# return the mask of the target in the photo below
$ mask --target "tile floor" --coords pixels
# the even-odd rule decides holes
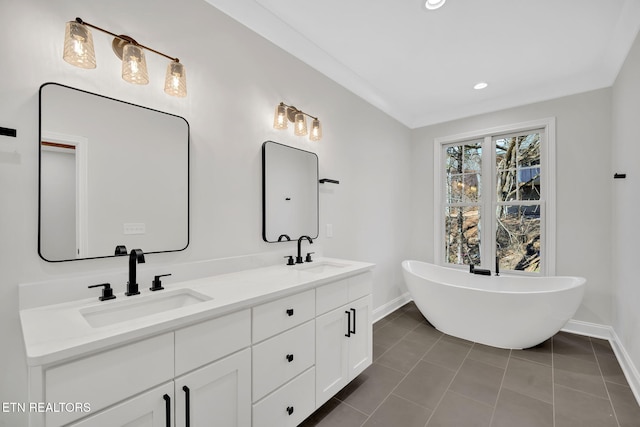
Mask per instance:
[[[444,335],[427,323],[413,303],[410,303],[374,324],[374,363],[333,398],[303,422],[300,426],[341,427],[541,427],[640,427],[640,410],[610,346],[607,341],[560,332],[539,346],[526,350],[502,350]]]

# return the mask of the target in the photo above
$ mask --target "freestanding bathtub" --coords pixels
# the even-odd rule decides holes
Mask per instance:
[[[464,339],[499,348],[522,349],[532,347],[543,342],[559,331],[575,313],[583,297],[586,279],[578,277],[493,276],[476,275],[465,271],[412,260],[402,261],[403,275],[409,291],[417,307],[430,323],[441,332]]]

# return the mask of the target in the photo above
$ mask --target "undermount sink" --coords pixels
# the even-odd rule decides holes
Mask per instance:
[[[322,273],[331,272],[348,266],[349,264],[327,261],[321,261],[319,262],[314,262],[297,265],[295,268],[299,270],[314,273]]]
[[[189,289],[182,289],[174,291],[168,291],[140,297],[128,297],[124,300],[109,301],[103,305],[99,305],[79,310],[81,314],[91,327],[97,328],[104,326],[123,322],[171,310],[189,306],[206,301],[213,299],[212,298]]]

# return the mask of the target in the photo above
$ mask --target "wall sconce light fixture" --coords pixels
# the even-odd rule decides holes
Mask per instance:
[[[148,84],[149,80],[144,52],[146,50],[153,52],[170,60],[166,72],[164,92],[172,96],[185,97],[187,93],[186,82],[186,71],[184,65],[180,63],[178,58],[172,57],[139,43],[131,37],[124,35],[117,35],[109,31],[86,22],[77,17],[74,21],[67,22],[66,26],[63,59],[67,62],[78,67],[88,69],[96,68],[96,61],[92,35],[89,27],[113,36],[112,47],[116,56],[122,60],[122,78],[128,82],[141,85]]]
[[[297,109],[296,107],[285,104],[282,102],[276,106],[274,118],[274,123],[273,127],[276,129],[288,129],[288,121],[294,123],[294,131],[295,135],[302,136],[309,134],[309,139],[312,141],[319,141],[322,137],[322,131],[321,124],[318,118],[310,115],[301,110]],[[310,132],[308,131],[305,115],[312,119]]]

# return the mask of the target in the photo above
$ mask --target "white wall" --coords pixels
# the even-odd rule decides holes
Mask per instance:
[[[90,274],[104,269],[127,269],[123,259],[90,260],[65,263],[46,263],[37,256],[38,156],[38,88],[44,82],[53,81],[185,117],[191,125],[191,243],[184,252],[148,256],[145,268],[159,269],[169,264],[282,250],[285,246],[261,242],[261,143],[269,139],[318,153],[321,177],[339,179],[341,185],[322,184],[320,198],[320,237],[317,245],[326,255],[377,263],[374,275],[374,309],[403,294],[399,264],[406,256],[406,239],[409,229],[410,130],[200,0],[187,0],[177,3],[148,0],[104,0],[87,2],[79,0],[0,2],[0,57],[4,58],[0,86],[0,126],[17,129],[18,138],[0,137],[0,378],[0,402],[26,402],[27,374],[18,313],[18,283]],[[113,31],[127,34],[156,49],[179,57],[187,68],[189,96],[185,99],[169,98],[162,91],[166,61],[152,54],[147,55],[151,83],[147,86],[133,86],[120,79],[118,61],[111,51],[111,38],[94,30],[98,69],[78,70],[62,60],[64,23],[77,17]],[[294,136],[292,131],[277,131],[272,128],[274,106],[283,100],[321,118],[325,138],[317,144]],[[1,413],[0,426],[26,426],[26,416]],[[325,223],[333,224],[334,238],[324,238]],[[296,244],[288,243],[292,254]]]
[[[583,302],[574,319],[610,326],[612,318],[612,296],[610,255],[612,244],[610,233],[611,203],[610,137],[611,133],[611,89],[609,88],[459,120],[417,129],[412,133],[412,210],[410,254],[412,258],[434,262],[433,197],[433,142],[435,138],[550,117],[556,117],[557,239],[556,275],[579,275],[587,278],[587,286]]]
[[[627,173],[626,180],[619,179],[612,182],[613,205],[612,226],[612,237],[613,241],[612,262],[614,299],[613,327],[626,350],[636,367],[640,367],[640,288],[638,276],[638,262],[640,235],[640,229],[636,226],[640,212],[640,199],[638,193],[640,182],[640,135],[638,125],[640,114],[640,35],[635,41],[613,87],[612,102],[612,130],[611,147],[613,172]]]

